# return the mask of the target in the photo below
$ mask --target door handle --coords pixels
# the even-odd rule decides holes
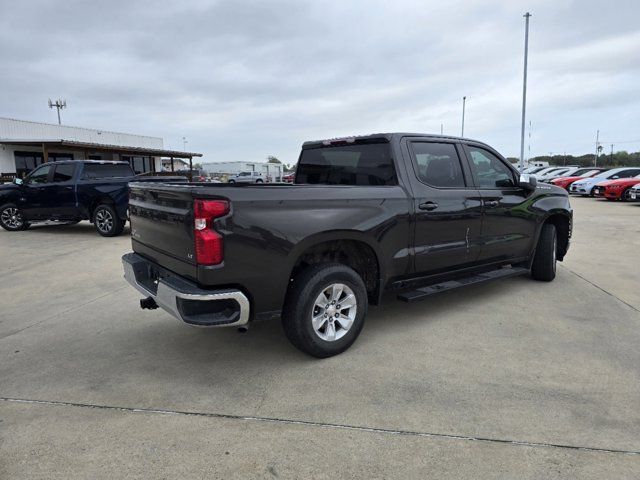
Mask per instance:
[[[495,208],[499,206],[500,202],[496,200],[492,200],[490,201],[485,201],[484,204],[487,207],[491,208]]]
[[[422,203],[418,206],[420,210],[432,211],[438,208],[438,204],[434,202],[428,201],[423,203]]]

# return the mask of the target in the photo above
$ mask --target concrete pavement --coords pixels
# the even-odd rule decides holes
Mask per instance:
[[[138,294],[123,281],[119,256],[129,250],[129,238],[103,239],[89,225],[38,227],[19,233],[0,232],[2,258],[0,343],[0,478],[191,478],[585,478],[636,478],[640,468],[640,305],[638,255],[640,205],[621,204],[573,198],[576,220],[573,245],[556,281],[547,284],[519,278],[448,293],[409,306],[389,298],[383,307],[372,309],[360,339],[344,355],[321,361],[304,356],[288,344],[277,322],[254,325],[247,335],[230,330],[188,329],[161,311],[141,311],[137,306]]]

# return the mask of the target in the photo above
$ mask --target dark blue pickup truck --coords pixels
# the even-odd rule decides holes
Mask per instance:
[[[90,220],[100,235],[108,237],[116,236],[122,233],[127,219],[128,199],[128,185],[130,181],[172,181],[185,181],[184,177],[161,177],[137,176],[127,162],[99,161],[85,161],[53,162],[42,164],[23,179],[17,179],[11,184],[0,186],[0,226],[9,231],[25,230],[34,222],[51,220],[67,223],[76,223],[82,220]]]

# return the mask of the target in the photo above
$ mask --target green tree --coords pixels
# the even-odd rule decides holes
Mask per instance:
[[[277,157],[269,155],[268,157],[267,155],[267,162],[269,163],[278,164],[282,164],[282,163]]]

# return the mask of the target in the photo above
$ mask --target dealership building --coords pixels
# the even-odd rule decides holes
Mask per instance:
[[[17,177],[22,178],[37,166],[48,161],[93,159],[98,160],[114,160],[127,161],[137,173],[157,172],[178,170],[179,159],[191,166],[193,157],[202,157],[200,153],[166,150],[163,146],[163,138],[54,124],[34,122],[0,117],[0,179],[6,180]]]

